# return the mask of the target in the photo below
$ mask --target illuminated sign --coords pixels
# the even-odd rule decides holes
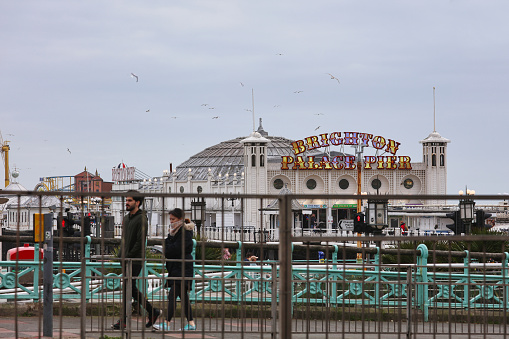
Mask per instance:
[[[135,179],[135,167],[129,167],[121,168],[123,167],[119,168],[113,168],[112,171],[112,181],[134,181]]]
[[[377,150],[383,151],[383,154],[388,153],[388,155],[372,156],[363,156],[362,167],[367,170],[372,169],[403,169],[408,170],[412,169],[411,164],[411,158],[408,156],[396,156],[400,143],[391,139],[387,139],[381,136],[373,136],[373,134],[354,132],[334,132],[332,133],[326,133],[308,137],[302,140],[297,140],[291,144],[295,156],[282,156],[281,165],[282,170],[294,169],[292,170],[330,170],[334,169],[339,170],[343,169],[348,170],[356,169],[357,165],[356,156],[347,155],[330,157],[325,155],[315,161],[315,156],[307,156],[299,155],[305,152],[323,147],[338,146],[342,145],[353,146],[372,147]]]

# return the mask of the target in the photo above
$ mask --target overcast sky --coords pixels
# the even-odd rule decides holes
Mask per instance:
[[[67,1],[2,1],[0,7],[0,130],[4,139],[10,141],[10,165],[20,170],[19,183],[32,190],[42,176],[74,176],[86,167],[111,182],[111,168],[122,162],[157,177],[172,163],[174,167],[205,148],[225,140],[248,135],[253,130],[252,89],[254,93],[256,125],[262,117],[264,129],[271,135],[299,139],[320,133],[352,131],[367,132],[401,142],[398,155],[409,155],[415,163],[422,161],[421,141],[434,130],[433,87],[436,87],[436,131],[451,141],[448,148],[448,194],[455,194],[466,186],[480,194],[509,193],[509,159],[507,155],[509,54],[509,2],[505,0],[441,0],[401,1],[323,0],[309,1],[281,0]]]

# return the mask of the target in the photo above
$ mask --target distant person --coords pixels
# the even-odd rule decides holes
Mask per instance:
[[[406,236],[408,233],[408,228],[404,222],[401,222],[400,226],[401,230],[401,234],[404,236]]]
[[[143,197],[134,197],[130,194],[126,198],[126,209],[129,213],[124,217],[123,224],[123,234],[121,242],[120,256],[125,255],[125,258],[132,258],[132,266],[131,277],[138,277],[142,269],[142,261],[137,259],[144,259],[145,255],[145,245],[148,220],[145,212],[141,208],[143,201]],[[136,280],[132,279],[132,296],[139,304],[144,307],[148,314],[149,319],[146,325],[147,329],[155,323],[161,312],[157,309],[153,307],[143,294],[137,287]],[[126,291],[128,277],[126,275],[122,287],[122,299],[123,305],[121,319],[111,326],[114,330],[119,330],[126,327],[127,311],[127,289]],[[123,272],[126,272],[128,261],[123,261]],[[126,193],[137,193],[136,191],[129,191]]]
[[[311,214],[310,221],[310,228],[312,229],[316,228],[316,224],[317,220],[315,214]]]
[[[248,251],[244,260],[248,264],[253,266],[254,264],[255,266],[254,261],[255,263],[258,259],[259,258],[252,253],[254,252]]]
[[[166,265],[169,279],[167,283],[169,287],[168,296],[168,313],[165,322],[154,326],[154,330],[170,330],[169,323],[173,317],[175,312],[177,298],[180,298],[182,305],[182,310],[188,322],[181,330],[186,331],[192,331],[196,330],[196,325],[194,321],[188,292],[192,290],[192,279],[194,276],[194,264],[192,255],[193,245],[193,230],[195,225],[188,219],[184,219],[184,212],[180,208],[176,208],[169,212],[170,216],[170,225],[168,237],[165,240],[165,256],[167,260]],[[182,276],[183,270],[182,269],[184,264],[184,276]]]

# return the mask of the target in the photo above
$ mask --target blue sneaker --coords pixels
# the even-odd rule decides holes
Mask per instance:
[[[153,325],[152,327],[154,331],[169,331],[171,330],[170,325],[165,322],[161,322],[163,323]]]
[[[196,326],[195,326],[188,324],[184,327],[185,328],[178,330],[181,331],[194,331],[196,330]]]

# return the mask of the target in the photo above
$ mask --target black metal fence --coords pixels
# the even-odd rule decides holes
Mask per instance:
[[[192,289],[189,293],[197,329],[192,333],[178,331],[187,324],[179,303],[168,329],[161,328],[155,332],[145,326],[148,316],[141,302],[122,295],[122,287],[137,283],[153,305],[163,311],[156,324],[160,324],[168,310],[168,285],[172,280],[167,274],[164,242],[168,228],[165,217],[158,219],[158,226],[167,231],[148,235],[142,274],[131,278],[127,272],[136,261],[122,256],[119,246],[122,236],[112,238],[92,227],[90,239],[65,237],[54,222],[53,282],[50,287],[53,297],[53,310],[49,321],[44,299],[35,296],[47,296],[47,289],[21,284],[20,279],[28,263],[23,260],[10,261],[3,257],[1,274],[0,298],[15,303],[0,303],[0,308],[5,315],[10,311],[12,322],[0,324],[0,338],[4,332],[17,337],[42,335],[51,320],[53,336],[108,337],[128,334],[132,337],[161,337],[165,336],[255,338],[265,337],[280,338],[348,337],[353,338],[389,338],[466,337],[503,338],[507,337],[507,310],[509,306],[509,238],[507,233],[477,230],[465,235],[437,235],[432,233],[388,234],[381,232],[359,236],[354,233],[322,233],[296,231],[296,212],[292,210],[292,200],[311,197],[292,195],[266,196],[238,195],[242,206],[248,206],[248,201],[265,203],[277,199],[279,204],[276,218],[273,212],[239,210],[239,225],[227,226],[224,207],[213,211],[224,226],[215,226],[216,239],[197,238],[194,253],[194,276],[180,279],[191,283]],[[30,230],[4,227],[2,237],[3,255],[8,248],[30,243]],[[149,198],[174,199],[179,205],[164,203],[156,213],[166,214],[173,207],[181,207],[191,215],[190,203],[195,195],[167,194],[142,194]],[[121,317],[122,303],[128,303],[126,327],[115,330],[110,327]],[[14,197],[24,194],[38,196],[59,195],[52,192],[2,192],[3,196]],[[449,201],[460,200],[460,196],[421,196],[417,198]],[[42,275],[45,263],[37,262],[34,266],[34,279]],[[229,227],[238,235],[239,239],[224,239]],[[114,215],[111,206],[101,206],[103,215]],[[349,196],[322,196],[321,199],[353,199]],[[476,196],[480,200],[501,199],[497,196]],[[257,221],[243,227],[254,214]],[[271,238],[276,226],[278,237],[276,242]],[[384,196],[390,200],[398,200],[400,196]],[[257,258],[252,261],[247,260],[247,253]],[[104,197],[124,195],[104,193]],[[42,239],[38,245],[46,250]],[[23,211],[17,206],[18,215]]]

